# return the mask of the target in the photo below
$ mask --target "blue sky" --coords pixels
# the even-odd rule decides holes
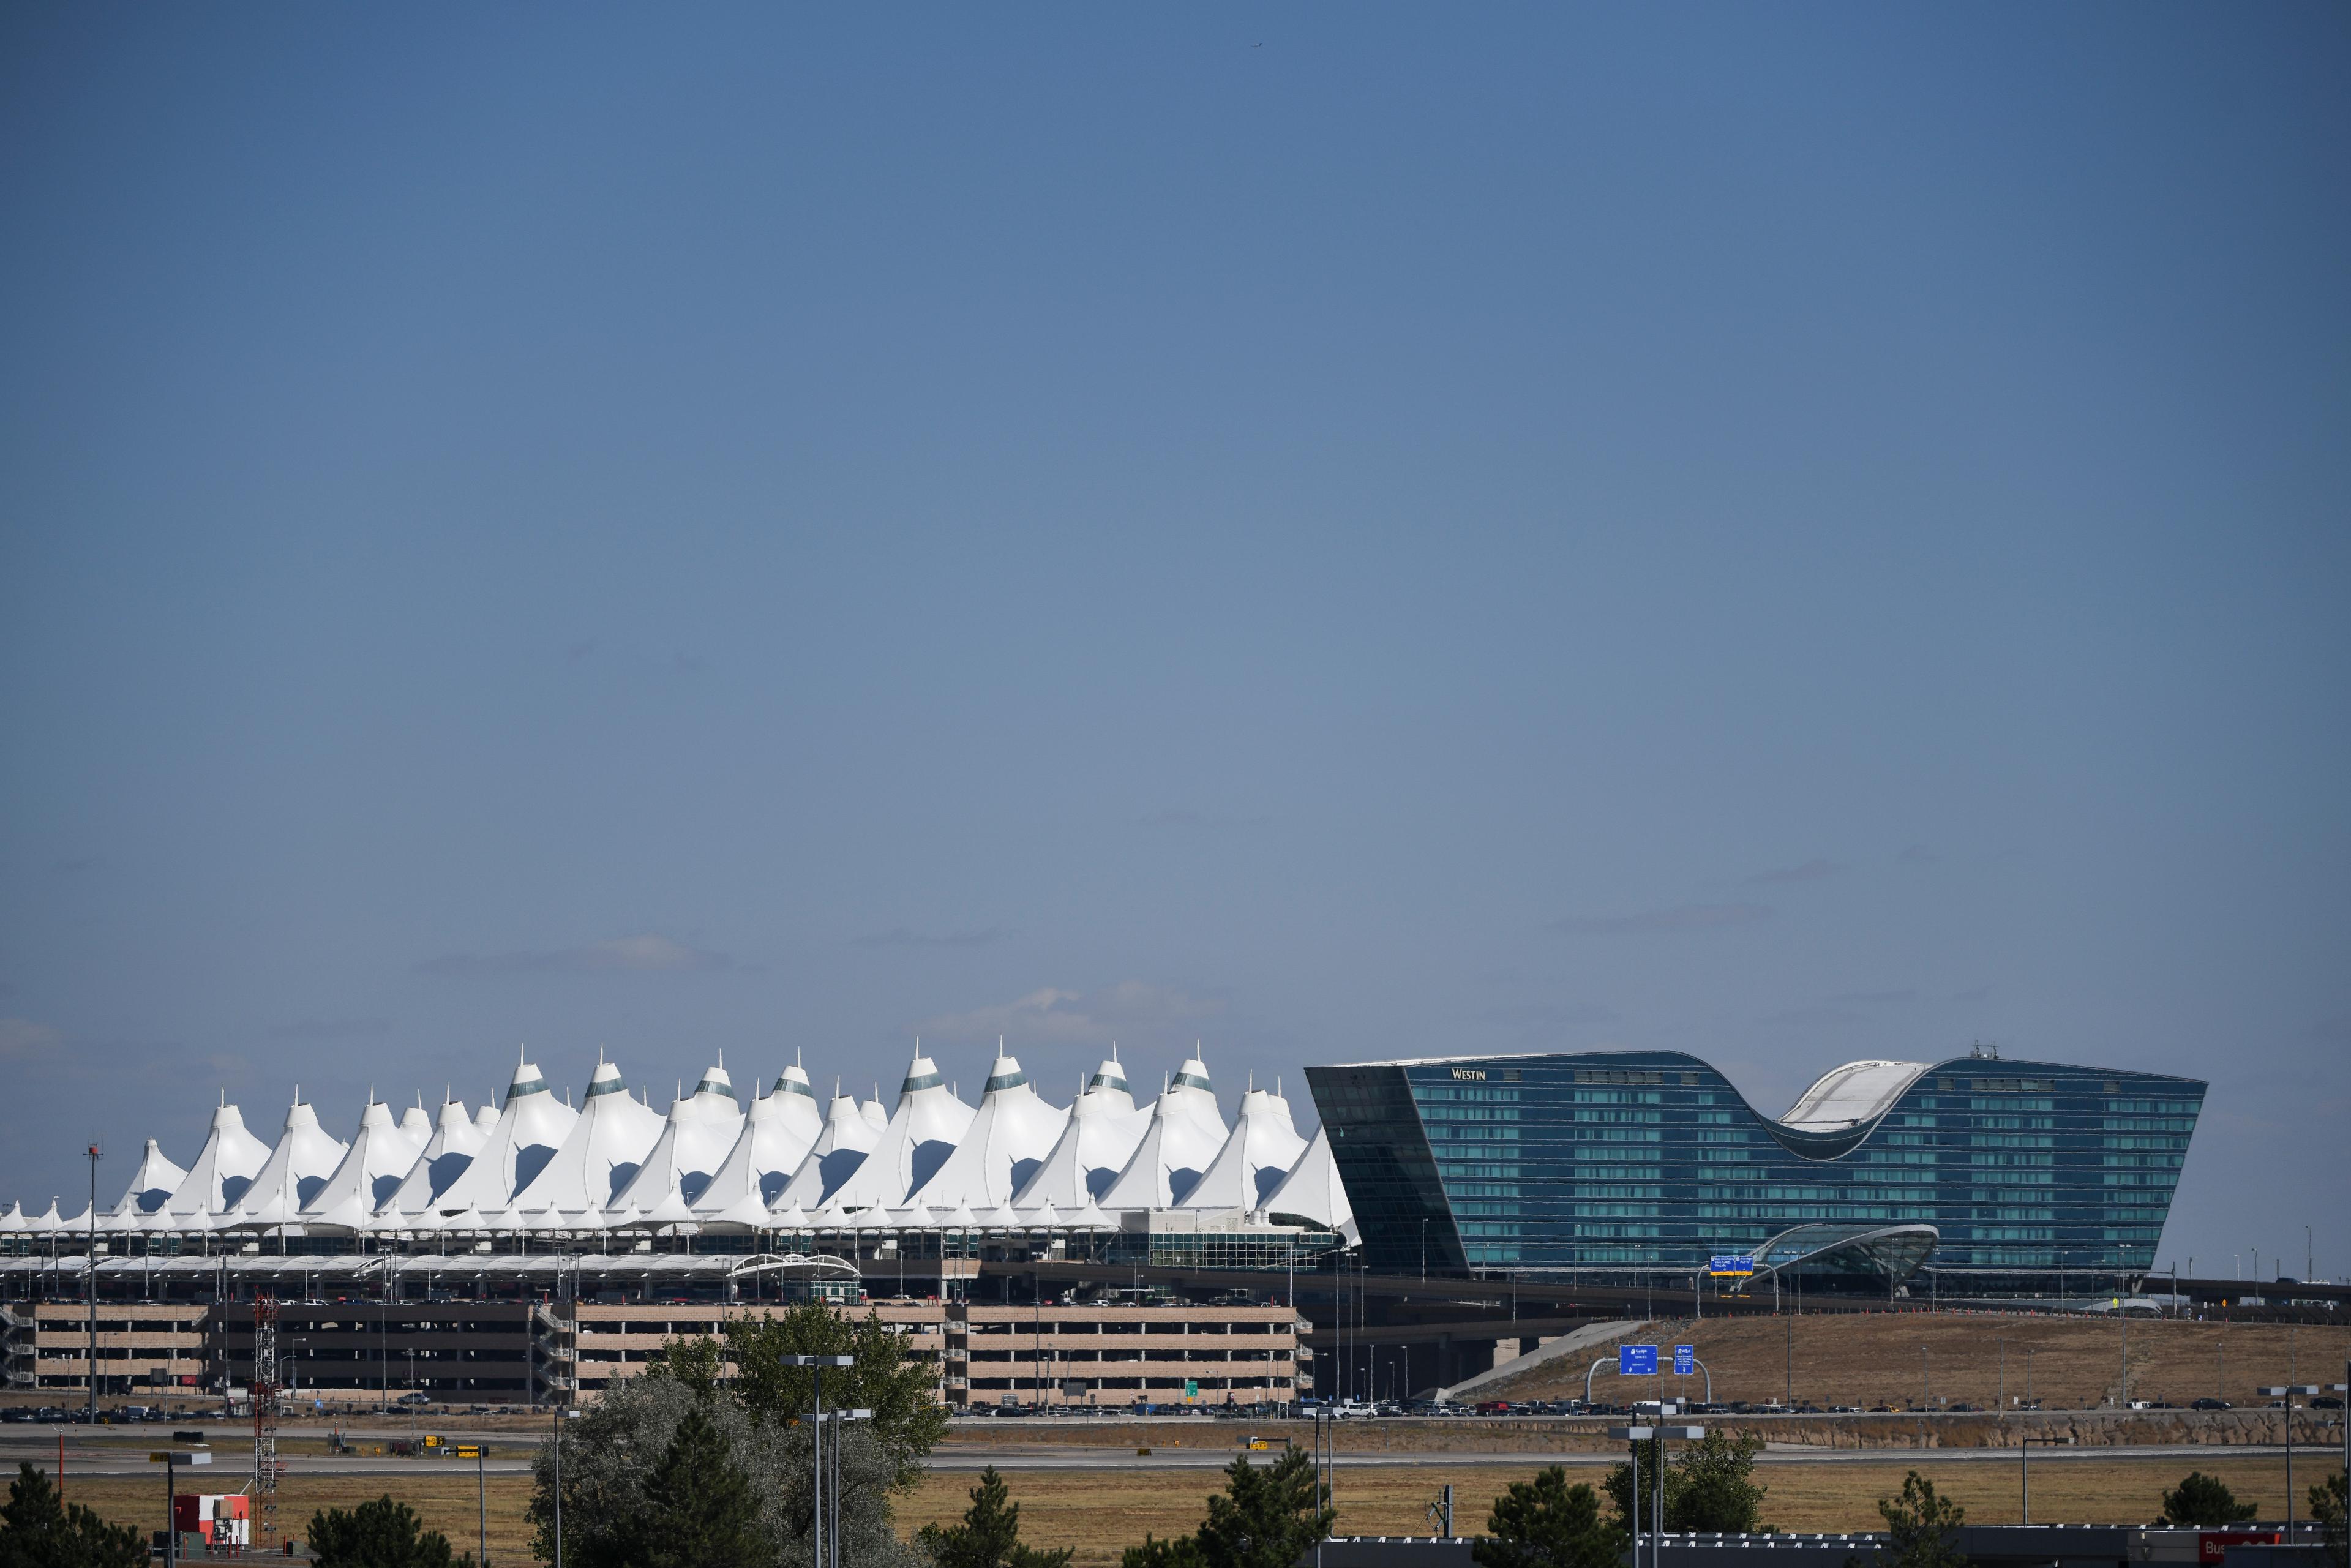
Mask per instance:
[[[660,1100],[719,1050],[744,1081],[801,1051],[820,1079],[894,1080],[915,1033],[970,1088],[999,1031],[1048,1083],[1071,1082],[1115,1039],[1148,1080],[1197,1037],[1220,1078],[1393,1054],[1654,1045],[1717,1060],[1770,1112],[1837,1061],[2002,1050],[2216,1080],[2163,1253],[2199,1266],[2252,1248],[2351,1274],[2338,1133],[2351,1109],[2351,757],[2344,722],[2351,476],[2351,25],[2338,6],[1938,12],[1823,8],[899,11],[882,17],[734,9],[15,11],[0,24],[0,1186],[36,1202],[79,1189],[84,1134],[191,1157],[219,1088],[272,1131],[295,1080],[346,1131],[364,1091],[491,1092],[517,1043],[574,1083],[603,1044]]]

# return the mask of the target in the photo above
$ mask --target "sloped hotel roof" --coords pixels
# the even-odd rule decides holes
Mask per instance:
[[[1778,1120],[1782,1126],[1806,1132],[1840,1132],[1878,1120],[1918,1078],[1932,1069],[1930,1063],[1887,1061],[1860,1061],[1843,1064],[1825,1072],[1799,1096],[1791,1109]]]

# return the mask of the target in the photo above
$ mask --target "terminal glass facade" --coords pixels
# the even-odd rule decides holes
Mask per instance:
[[[1967,1058],[1934,1064],[1867,1064],[1883,1093],[1782,1122],[1761,1115],[1715,1068],[1683,1053],[1633,1051],[1428,1061],[1310,1068],[1307,1074],[1374,1270],[1510,1269],[1690,1269],[1719,1254],[1743,1254],[1800,1224],[1933,1225],[1940,1235],[1933,1268],[2032,1274],[2064,1269],[2140,1271],[2150,1268],[2207,1084],[2194,1080],[2069,1065]]]

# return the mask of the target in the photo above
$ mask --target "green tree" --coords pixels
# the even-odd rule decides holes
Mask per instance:
[[[452,1563],[471,1564],[471,1554],[453,1559],[451,1543],[442,1532],[423,1531],[421,1518],[409,1507],[396,1502],[387,1494],[374,1501],[364,1502],[349,1511],[334,1507],[315,1512],[308,1524],[307,1544],[321,1568],[451,1568]]]
[[[10,1484],[8,1503],[0,1508],[0,1568],[146,1568],[151,1555],[148,1542],[136,1528],[114,1525],[83,1504],[63,1504],[45,1470],[21,1461],[18,1479]]]
[[[993,1465],[984,1469],[979,1484],[969,1491],[971,1504],[959,1525],[943,1528],[935,1523],[924,1526],[917,1542],[940,1568],[1065,1568],[1074,1550],[1042,1551],[1030,1548],[1019,1542],[1019,1504],[1008,1502],[1008,1490]]]
[[[1482,1568],[1616,1568],[1626,1535],[1620,1523],[1603,1519],[1599,1496],[1589,1484],[1567,1485],[1563,1467],[1552,1466],[1539,1471],[1532,1482],[1513,1482],[1493,1506],[1486,1536],[1473,1543],[1472,1558]]]
[[[665,1450],[643,1482],[644,1507],[632,1515],[621,1535],[621,1556],[634,1568],[732,1568],[758,1560],[766,1552],[757,1500],[752,1496],[749,1479],[734,1460],[731,1447],[703,1401],[684,1413]]]
[[[1961,1505],[1938,1495],[1932,1482],[1913,1470],[1908,1472],[1897,1499],[1881,1499],[1876,1506],[1886,1524],[1888,1541],[1876,1561],[1880,1568],[1966,1568],[1968,1560],[1959,1552],[1954,1537],[1965,1516]]]
[[[734,1319],[726,1325],[723,1343],[707,1338],[675,1341],[654,1361],[653,1371],[697,1391],[716,1394],[721,1387],[756,1418],[799,1416],[813,1410],[816,1369],[784,1364],[787,1354],[849,1354],[855,1360],[850,1367],[825,1369],[822,1386],[827,1408],[858,1407],[873,1411],[869,1435],[898,1467],[900,1486],[913,1484],[922,1459],[946,1433],[947,1413],[936,1399],[937,1368],[928,1356],[908,1353],[903,1336],[871,1312],[863,1320],[852,1319],[813,1301],[760,1317]]]
[[[1195,1535],[1163,1541],[1151,1537],[1123,1553],[1123,1568],[1292,1568],[1329,1531],[1337,1514],[1320,1504],[1312,1458],[1306,1449],[1292,1449],[1269,1468],[1251,1465],[1246,1453],[1236,1458],[1227,1469],[1227,1488],[1208,1500],[1207,1519]]]
[[[2322,1529],[2324,1544],[2338,1568],[2351,1568],[2351,1558],[2346,1557],[2346,1548],[2351,1546],[2351,1531],[2346,1531],[2346,1473],[2339,1469],[2325,1480],[2309,1487],[2307,1496],[2310,1516]]]
[[[1637,1456],[1639,1496],[1635,1497],[1635,1464],[1631,1461],[1613,1467],[1602,1484],[1619,1520],[1646,1534],[1657,1529],[1655,1520],[1658,1465],[1667,1458],[1662,1440],[1651,1437],[1630,1445]],[[1682,1470],[1667,1463],[1664,1476],[1665,1498],[1663,1516],[1669,1529],[1677,1516],[1686,1476]]]
[[[812,1428],[807,1422],[756,1419],[733,1397],[698,1393],[675,1376],[643,1376],[622,1382],[576,1419],[562,1422],[563,1539],[567,1568],[642,1568],[640,1530],[646,1515],[668,1504],[654,1496],[653,1479],[690,1415],[698,1411],[722,1438],[727,1461],[744,1475],[756,1512],[757,1549],[742,1560],[759,1568],[810,1568],[813,1560]],[[856,1425],[842,1435],[839,1470],[841,1560],[862,1568],[919,1568],[923,1559],[898,1538],[892,1521],[892,1496],[901,1476],[898,1463]],[[533,1547],[541,1561],[552,1561],[554,1452],[551,1439],[538,1449],[529,1515],[538,1531]]]
[[[2256,1505],[2240,1503],[2225,1482],[2199,1472],[2190,1472],[2176,1489],[2162,1493],[2162,1513],[2165,1523],[2179,1526],[2207,1526],[2224,1525],[2251,1520],[2259,1512]]]
[[[1761,1508],[1768,1489],[1753,1480],[1754,1460],[1765,1447],[1763,1438],[1750,1435],[1734,1435],[1719,1427],[1709,1427],[1703,1440],[1685,1446],[1674,1458],[1668,1474],[1667,1529],[1672,1531],[1759,1532],[1770,1528],[1761,1522]]]

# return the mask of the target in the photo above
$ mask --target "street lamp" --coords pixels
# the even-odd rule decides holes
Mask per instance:
[[[562,1568],[562,1509],[563,1489],[561,1469],[565,1420],[579,1418],[582,1414],[577,1407],[557,1406],[554,1409],[555,1427],[553,1450],[553,1568]]]
[[[208,1466],[212,1463],[211,1452],[204,1450],[164,1450],[149,1453],[149,1461],[164,1464],[166,1473],[166,1534],[165,1559],[166,1568],[176,1568],[177,1561],[176,1552],[177,1531],[175,1515],[175,1471],[178,1465]]]
[[[2259,1390],[2262,1395],[2282,1399],[2284,1431],[2285,1481],[2286,1498],[2285,1526],[2289,1542],[2294,1523],[2294,1489],[2293,1468],[2294,1447],[2292,1419],[2294,1411],[2294,1397],[2297,1394],[2308,1396],[2317,1395],[2321,1390],[2317,1385],[2266,1385]]]
[[[1649,1516],[1652,1537],[1662,1537],[1662,1511],[1664,1503],[1664,1442],[1669,1439],[1703,1440],[1706,1429],[1699,1426],[1669,1426],[1650,1424],[1609,1427],[1609,1437],[1631,1443],[1633,1514],[1632,1568],[1640,1568],[1641,1531],[1639,1444],[1653,1440],[1658,1443],[1653,1471],[1654,1498]],[[1651,1565],[1656,1568],[1661,1551],[1661,1540],[1651,1540]],[[1662,1402],[1655,1407],[1661,1416],[1673,1412],[1675,1406]]]
[[[2030,1524],[2029,1490],[2029,1448],[2036,1443],[2044,1446],[2071,1446],[2074,1440],[2071,1436],[2036,1437],[2027,1434],[2020,1437],[2021,1523]]]
[[[789,1354],[778,1358],[783,1364],[810,1367],[814,1382],[812,1427],[813,1503],[814,1518],[812,1531],[813,1560],[821,1568],[827,1564],[825,1547],[826,1490],[821,1396],[821,1372],[826,1366],[845,1367],[854,1366],[854,1356],[836,1354]]]

